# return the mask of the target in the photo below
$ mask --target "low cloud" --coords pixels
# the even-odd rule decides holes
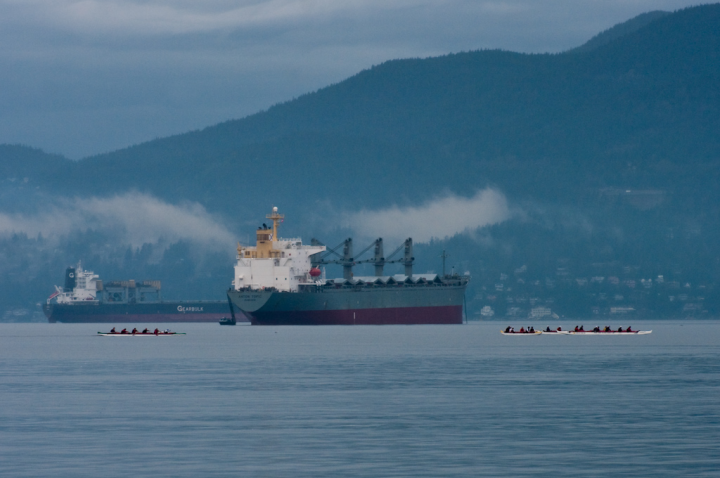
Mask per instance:
[[[400,207],[396,206],[386,209],[373,211],[365,210],[347,215],[344,222],[346,227],[365,237],[382,237],[387,240],[400,241],[410,236],[417,242],[427,242],[434,238],[443,238],[452,236],[458,233],[473,231],[480,227],[500,223],[510,218],[511,212],[504,194],[491,188],[476,192],[473,197],[467,198],[451,195],[432,200],[416,207]]]
[[[232,250],[235,237],[200,205],[196,203],[173,205],[146,194],[128,193],[108,198],[82,198],[62,199],[43,211],[35,214],[12,214],[0,213],[0,236],[7,236],[16,233],[24,233],[30,236],[42,235],[50,239],[89,229],[94,229],[112,234],[120,244],[130,244],[136,247],[146,243],[156,243],[162,239],[167,243],[171,243],[183,240],[208,248]]]

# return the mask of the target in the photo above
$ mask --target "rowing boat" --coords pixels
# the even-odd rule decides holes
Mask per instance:
[[[652,329],[647,331],[633,331],[629,332],[623,331],[624,332],[610,331],[606,332],[602,331],[598,332],[588,331],[568,331],[567,334],[578,335],[643,335],[652,334]]]
[[[167,333],[159,332],[157,335],[153,333],[134,333],[136,334],[128,333],[123,334],[121,333],[114,333],[98,332],[98,336],[121,337],[154,337],[169,336],[182,335],[186,335],[186,333],[182,333],[172,332]]]
[[[539,331],[529,332],[505,332],[505,331],[501,329],[501,334],[504,335],[531,336],[541,335],[544,332],[537,330]]]

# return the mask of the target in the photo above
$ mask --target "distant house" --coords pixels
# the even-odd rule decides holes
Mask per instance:
[[[509,307],[506,312],[506,316],[515,317],[519,317],[522,313],[522,309],[518,307]]]
[[[623,202],[641,210],[647,210],[658,206],[663,203],[666,197],[666,192],[662,190],[651,190],[647,189],[643,190],[612,188],[604,188],[599,191],[601,197],[611,202]]]
[[[682,310],[685,313],[694,312],[698,311],[702,308],[700,304],[692,303],[685,303]]]
[[[552,312],[550,308],[546,307],[535,307],[530,310],[529,317],[531,319],[539,319],[544,317],[548,317],[552,316]]]

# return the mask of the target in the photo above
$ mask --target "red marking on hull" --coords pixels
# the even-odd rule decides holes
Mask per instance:
[[[251,325],[405,325],[428,324],[462,324],[462,306],[438,306],[434,307],[390,308],[346,310],[292,311],[266,312],[260,311],[250,313],[245,312],[250,318]]]

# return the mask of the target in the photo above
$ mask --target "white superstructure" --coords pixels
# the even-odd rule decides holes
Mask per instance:
[[[301,284],[312,284],[318,281],[324,282],[324,273],[321,277],[318,268],[311,272],[312,266],[310,256],[326,251],[326,246],[304,246],[300,238],[285,239],[277,236],[278,226],[284,216],[277,213],[277,207],[274,206],[272,214],[265,216],[273,221],[272,228],[264,224],[256,230],[257,239],[256,246],[242,246],[238,244],[233,287],[237,290],[249,288],[256,290],[270,288],[274,288],[280,291],[287,291],[296,292]]]
[[[102,288],[102,283],[99,279],[99,276],[90,271],[83,270],[80,260],[75,269],[69,268],[67,272],[66,283],[68,279],[72,279],[70,283],[74,282],[74,287],[64,290],[57,286],[55,286],[57,293],[50,297],[48,301],[56,296],[57,303],[66,304],[81,301],[90,301],[97,300],[97,291]]]

